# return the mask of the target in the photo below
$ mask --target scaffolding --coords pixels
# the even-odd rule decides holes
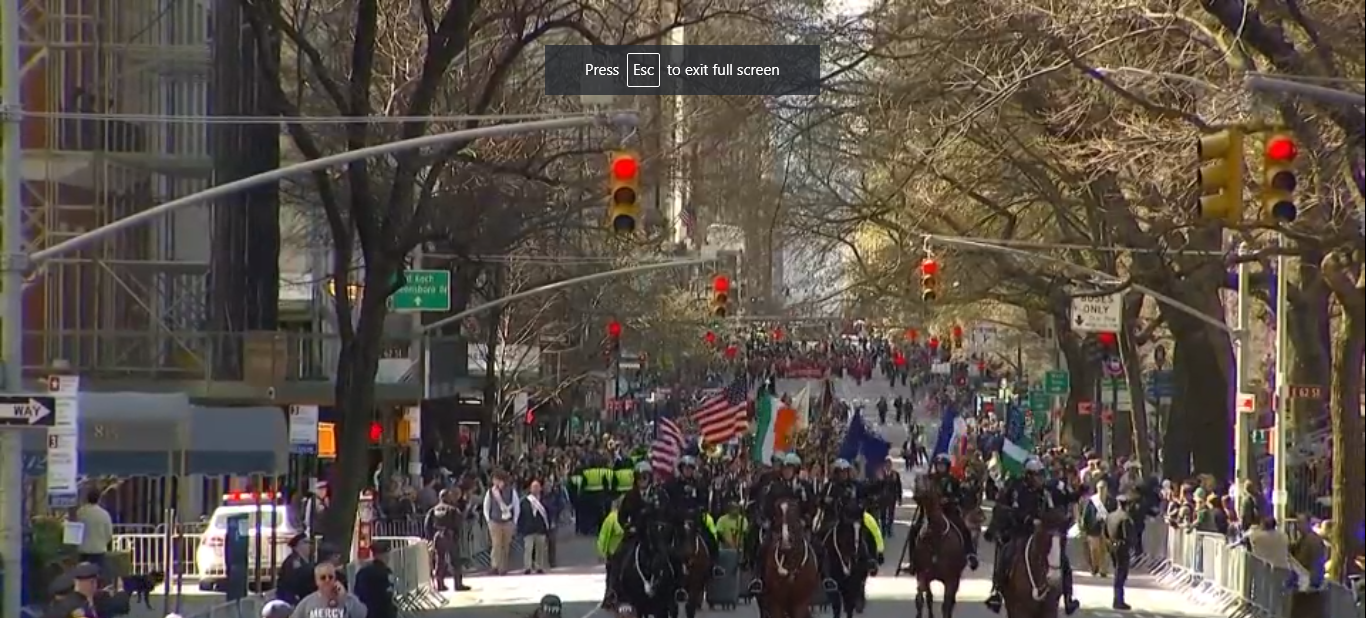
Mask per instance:
[[[42,267],[30,279],[25,300],[28,330],[24,342],[25,368],[37,373],[61,358],[82,374],[155,379],[200,372],[204,345],[177,335],[203,328],[209,257],[209,209],[193,208],[144,228],[127,232]],[[209,89],[211,14],[206,0],[20,0],[22,101],[26,112],[207,116]],[[23,122],[22,206],[30,250],[40,249],[168,200],[207,188],[213,172],[207,123],[129,122],[104,118],[27,118]]]

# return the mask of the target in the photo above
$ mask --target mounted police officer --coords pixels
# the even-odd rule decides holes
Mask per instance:
[[[993,589],[985,604],[995,613],[1000,612],[1003,600],[1001,591],[1006,587],[1008,570],[1012,560],[1006,559],[1006,546],[1030,537],[1033,532],[1034,521],[1041,518],[1044,513],[1062,507],[1055,503],[1057,488],[1047,487],[1043,478],[1044,466],[1038,459],[1032,458],[1025,463],[1023,478],[1010,481],[999,493],[990,528],[999,548],[992,573]],[[1078,602],[1073,598],[1072,577],[1067,558],[1067,548],[1061,546],[1061,571],[1066,614],[1072,615],[1078,608]],[[1059,542],[1063,545],[1068,537],[1064,536]]]
[[[661,516],[665,509],[668,497],[663,488],[656,483],[650,462],[643,461],[636,464],[634,471],[634,486],[625,493],[617,513],[618,522],[624,532],[623,540],[616,553],[611,559],[614,563],[612,570],[614,577],[609,587],[611,596],[616,598],[624,567],[617,563],[624,559],[641,540],[641,532],[650,521]]]
[[[962,507],[965,503],[965,490],[958,479],[951,473],[951,458],[946,454],[942,453],[935,456],[932,470],[928,473],[927,482],[937,488],[942,508],[950,524],[960,536],[967,553],[967,561],[971,570],[976,570],[979,565],[976,548],[965,524]],[[913,545],[909,549],[909,554],[915,546],[915,542],[925,521],[925,512],[919,509],[911,527],[909,542]]]
[[[707,508],[710,490],[707,481],[699,477],[697,473],[698,461],[692,456],[683,456],[678,465],[678,475],[672,480],[666,483],[664,490],[671,513],[695,518],[708,550],[712,564],[717,565],[719,546],[707,519]],[[721,576],[725,574],[720,567],[713,566],[714,576]],[[693,542],[686,539],[675,539],[679,541]]]
[[[746,542],[748,561],[759,554],[759,540],[762,533],[768,531],[772,514],[777,502],[784,499],[792,499],[798,503],[804,520],[809,520],[813,514],[814,494],[811,483],[798,477],[799,468],[803,465],[801,459],[798,455],[790,453],[782,456],[782,464],[777,474],[753,489],[753,497],[756,515],[753,519],[761,524],[748,529]],[[748,587],[752,594],[760,594],[763,588],[756,569],[757,575],[750,583]]]
[[[858,480],[853,477],[853,466],[846,459],[838,459],[833,462],[829,480],[818,499],[823,524],[839,522],[843,515],[860,523],[861,530],[859,551],[868,564],[867,568],[873,569],[884,560],[877,550],[881,543],[874,537],[877,533],[869,528],[864,507],[866,497],[864,489]],[[825,570],[824,564],[823,587],[829,591],[836,590],[836,583]]]

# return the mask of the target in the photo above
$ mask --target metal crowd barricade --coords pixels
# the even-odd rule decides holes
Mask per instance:
[[[1228,539],[1218,534],[1180,531],[1169,529],[1166,543],[1167,559],[1153,568],[1161,582],[1186,591],[1201,601],[1219,606],[1224,615],[1241,618],[1338,618],[1351,615],[1363,615],[1363,604],[1350,589],[1332,583],[1321,590],[1300,594],[1289,585],[1295,579],[1293,570],[1274,565],[1253,555],[1243,547],[1232,545]],[[1322,612],[1307,614],[1307,610],[1298,608],[1292,617],[1294,603],[1319,603]]]
[[[394,594],[396,605],[402,614],[410,614],[438,609],[445,606],[445,600],[436,590],[433,580],[428,544],[424,539],[414,536],[399,537],[374,537],[375,542],[389,545],[387,561],[395,579]],[[354,582],[356,573],[362,565],[354,564],[347,567],[348,581]]]
[[[261,596],[249,596],[238,600],[221,603],[202,610],[184,614],[184,618],[259,618],[267,599]]]

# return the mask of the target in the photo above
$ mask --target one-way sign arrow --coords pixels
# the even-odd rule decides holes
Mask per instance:
[[[0,396],[0,426],[19,426],[50,427],[55,425],[55,398],[48,396],[19,396]]]

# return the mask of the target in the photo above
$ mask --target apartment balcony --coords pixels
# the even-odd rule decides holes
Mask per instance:
[[[332,404],[335,368],[341,340],[334,334],[283,332],[215,333],[199,332],[169,332],[49,331],[25,333],[27,347],[46,351],[46,359],[29,359],[24,371],[31,376],[45,375],[61,362],[90,382],[96,391],[189,392],[192,398],[221,401]],[[382,359],[377,381],[377,400],[382,403],[417,402],[423,395],[422,346],[450,347],[457,338],[434,338],[423,341],[414,336],[386,338],[382,343]]]

